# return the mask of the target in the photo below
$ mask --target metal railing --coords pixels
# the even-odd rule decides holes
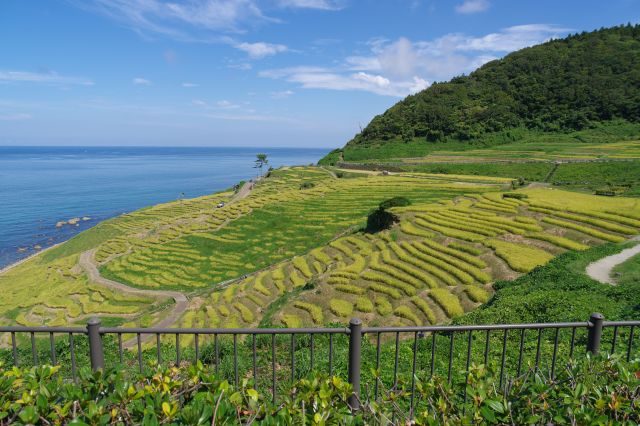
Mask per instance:
[[[623,321],[607,322],[602,315],[595,313],[585,322],[450,326],[386,327],[364,327],[359,319],[353,318],[347,327],[331,328],[291,328],[222,329],[102,327],[99,319],[91,319],[85,327],[0,327],[0,335],[10,335],[11,349],[4,350],[4,358],[16,365],[25,364],[39,365],[47,357],[50,364],[59,364],[62,356],[69,356],[70,374],[76,379],[79,356],[95,370],[105,368],[109,363],[136,366],[142,372],[145,367],[145,359],[159,363],[175,361],[163,358],[163,353],[175,351],[176,366],[186,362],[185,353],[194,361],[203,359],[203,343],[210,354],[206,361],[215,365],[215,372],[226,365],[226,373],[236,385],[241,378],[253,378],[256,387],[269,387],[274,403],[278,393],[278,381],[294,380],[309,372],[325,372],[331,375],[346,375],[353,388],[353,394],[348,401],[351,407],[358,408],[362,398],[378,399],[381,386],[388,385],[392,388],[405,378],[410,391],[410,411],[414,410],[414,394],[417,376],[445,375],[449,381],[469,370],[471,363],[494,363],[501,387],[508,377],[519,377],[525,368],[544,369],[551,377],[555,376],[559,363],[573,359],[581,353],[620,352],[628,360],[634,355],[635,328],[640,326],[640,321]],[[67,335],[69,339],[60,347],[60,335]],[[186,336],[192,340],[188,346],[180,339]],[[288,349],[288,357],[282,357],[282,349]],[[612,345],[601,350],[608,340]],[[82,338],[82,351],[77,345]],[[371,370],[379,372],[372,377]],[[168,344],[166,336],[172,337]]]

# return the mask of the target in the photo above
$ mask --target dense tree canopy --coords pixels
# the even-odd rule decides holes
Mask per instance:
[[[468,76],[457,77],[446,83],[437,83],[419,93],[408,97],[372,120],[370,124],[350,141],[348,146],[381,144],[390,141],[399,142],[420,139],[427,143],[449,139],[471,141],[488,133],[503,131],[518,127],[547,131],[572,131],[589,127],[599,122],[620,119],[636,122],[640,121],[640,25],[628,25],[574,35],[511,53],[502,59],[489,62]]]

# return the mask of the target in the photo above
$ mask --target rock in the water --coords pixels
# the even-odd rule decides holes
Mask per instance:
[[[66,224],[68,223],[65,221],[58,221],[56,224],[56,228],[60,228]]]
[[[69,219],[67,223],[70,225],[76,225],[80,222],[80,218],[76,217],[76,218]]]
[[[84,216],[83,218],[82,216],[82,221],[86,221],[91,220],[91,218],[86,216]]]

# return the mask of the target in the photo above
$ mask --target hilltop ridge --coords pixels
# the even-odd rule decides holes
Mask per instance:
[[[501,59],[489,62],[467,76],[456,77],[448,82],[435,83],[428,88],[399,102],[375,118],[342,149],[334,150],[319,162],[323,164],[334,164],[340,160],[361,160],[369,158],[380,158],[380,146],[386,147],[383,156],[404,157],[424,155],[430,151],[444,149],[464,149],[470,146],[489,146],[520,141],[530,132],[565,133],[595,128],[605,123],[618,121],[636,123],[640,122],[640,25],[620,26],[572,35],[514,52]],[[371,149],[372,157],[367,156],[367,149]]]

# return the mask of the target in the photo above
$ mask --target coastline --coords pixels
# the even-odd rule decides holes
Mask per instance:
[[[41,254],[58,246],[62,244],[67,241],[63,241],[41,250],[26,257],[15,262],[0,269],[0,275],[1,275],[7,272],[17,266]]]

